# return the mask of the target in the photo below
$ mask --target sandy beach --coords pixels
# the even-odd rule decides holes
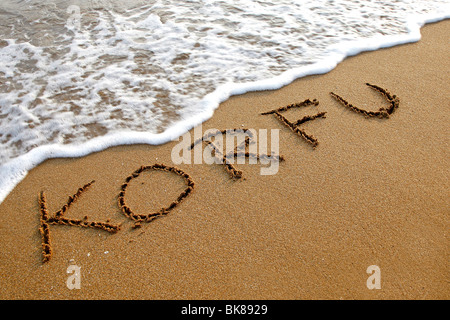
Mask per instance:
[[[361,54],[348,58],[327,74],[302,78],[278,90],[249,93],[232,97],[220,105],[212,118],[203,124],[203,130],[240,128],[279,129],[279,152],[284,158],[275,175],[260,175],[261,164],[235,164],[244,177],[233,180],[221,164],[172,164],[171,153],[178,141],[157,146],[137,145],[115,147],[82,158],[50,159],[33,169],[0,205],[0,299],[7,299],[259,299],[449,299],[449,153],[449,105],[450,61],[448,53],[449,19],[422,27],[423,38],[418,42]],[[307,100],[317,99],[318,105],[289,109],[281,114],[291,122],[325,111],[325,116],[298,126],[317,139],[318,145],[314,148],[274,116],[261,113]],[[369,117],[350,109],[329,93],[333,92],[360,109],[375,111],[389,108],[391,101],[365,83],[382,87],[400,99],[398,106],[387,118]],[[134,213],[147,214],[168,206],[178,198],[180,203],[163,216],[134,228],[135,222],[124,213],[120,205],[120,197]],[[378,266],[381,288],[370,289],[367,284],[369,266]],[[50,239],[51,253],[45,263],[42,242],[44,224]],[[132,177],[137,168],[157,164],[179,168],[179,173],[146,167]],[[68,286],[68,278],[75,275],[72,265],[78,268],[79,289]],[[95,181],[70,201],[78,189],[91,181]],[[49,214],[42,223],[44,206]],[[113,232],[105,226],[121,227]]]

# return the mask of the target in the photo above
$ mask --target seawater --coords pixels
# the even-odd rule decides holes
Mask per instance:
[[[253,91],[279,88],[302,76],[329,72],[346,57],[361,52],[420,40],[421,25],[450,17],[449,0],[392,0],[388,1],[328,0],[258,0],[219,1],[215,0],[154,0],[150,1],[136,0],[120,1],[103,0],[67,1],[1,0],[0,8],[0,203],[28,171],[46,159],[56,157],[78,157],[116,145],[140,143],[161,144],[174,139],[212,116],[219,103],[233,95]]]

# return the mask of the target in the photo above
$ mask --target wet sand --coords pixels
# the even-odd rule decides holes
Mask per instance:
[[[138,145],[116,147],[81,158],[48,160],[31,171],[0,206],[0,299],[367,299],[450,299],[448,263],[449,259],[448,224],[449,204],[449,74],[448,37],[450,26],[449,20],[422,27],[422,41],[349,57],[330,73],[302,78],[279,90],[250,93],[233,97],[221,104],[212,118],[203,124],[203,130],[240,128],[279,129],[279,152],[284,158],[275,175],[260,175],[261,164],[236,164],[235,168],[242,171],[242,179],[232,179],[221,164],[172,164],[171,153],[178,140],[160,146]],[[265,115],[261,113],[306,100],[318,99],[318,104],[278,112],[291,124],[304,117],[326,112],[323,116],[296,126],[309,136],[314,136],[319,143],[315,147],[273,114]],[[341,103],[330,92],[335,93],[357,108],[372,111],[391,108],[393,101],[364,83],[377,85],[399,98],[399,104],[386,118],[370,117]],[[179,203],[156,219],[135,224],[125,209],[144,216],[170,206],[178,197]],[[381,275],[381,289],[369,289],[367,267],[377,265]],[[71,265],[79,268],[80,289],[69,289],[67,285]],[[51,253],[44,263],[43,234],[50,239]],[[160,164],[181,169],[176,172],[150,166]],[[96,181],[70,198],[78,189],[91,181]]]

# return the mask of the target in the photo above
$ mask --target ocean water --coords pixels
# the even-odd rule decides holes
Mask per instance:
[[[421,25],[450,17],[450,4],[448,0],[364,0],[239,0],[229,1],[207,0],[84,0],[75,1],[1,0],[0,5],[0,203],[30,169],[49,158],[82,156],[115,145],[139,143],[161,144],[176,138],[212,116],[219,103],[233,95],[251,91],[279,88],[302,76],[329,72],[346,57],[361,52],[420,40]]]

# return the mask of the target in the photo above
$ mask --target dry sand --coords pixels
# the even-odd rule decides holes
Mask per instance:
[[[275,175],[261,176],[259,164],[236,165],[246,179],[232,180],[221,165],[180,164],[176,166],[189,174],[195,183],[194,191],[165,216],[133,230],[133,222],[122,213],[118,205],[118,196],[126,177],[141,166],[162,163],[172,167],[171,150],[178,142],[157,146],[140,145],[116,147],[81,158],[48,160],[30,172],[0,206],[0,299],[446,299],[450,298],[448,222],[449,208],[449,54],[448,39],[450,24],[448,20],[422,28],[423,39],[417,43],[365,53],[349,58],[328,74],[303,78],[279,90],[251,93],[233,97],[223,103],[203,128],[229,129],[239,127],[262,129],[280,129],[280,152],[285,158]],[[183,178],[170,172],[145,171],[128,183],[125,199],[134,212],[149,213],[169,204],[187,187]],[[45,191],[50,216],[54,215],[80,187],[93,180],[94,184],[73,203],[65,214],[67,218],[121,224],[121,230],[113,234],[97,229],[55,225],[49,225],[53,254],[48,262],[43,263],[38,198],[40,192]],[[272,115],[263,116],[259,113],[309,99],[318,99],[320,105],[282,113],[291,121],[322,111],[327,113],[325,118],[306,123],[300,127],[318,139],[319,144],[315,150]],[[374,111],[390,105],[382,95],[366,86],[366,81],[385,88],[400,98],[399,108],[387,119],[367,118],[346,108],[330,95],[331,90],[361,108]],[[366,284],[369,275],[366,271],[373,264],[381,270],[381,289],[369,290]],[[66,269],[72,264],[80,267],[81,288],[69,290],[66,284],[69,275]]]

